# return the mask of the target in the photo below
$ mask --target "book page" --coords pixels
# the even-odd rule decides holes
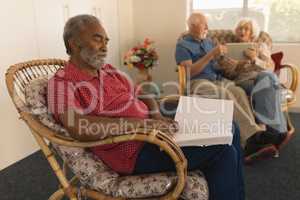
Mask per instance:
[[[233,109],[233,102],[229,100],[210,99],[198,97],[197,96],[193,97],[182,96],[180,98],[176,114],[175,119],[179,124],[179,131],[175,135],[175,141],[181,146],[204,146],[222,144],[232,144],[232,131]]]

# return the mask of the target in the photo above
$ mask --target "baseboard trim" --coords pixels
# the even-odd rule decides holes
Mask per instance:
[[[15,161],[8,164],[1,168],[0,169],[0,173],[5,170],[18,163],[21,162],[34,154],[40,151],[40,149],[36,149],[38,150],[33,150],[35,151],[31,152],[27,155],[26,155],[23,157]]]

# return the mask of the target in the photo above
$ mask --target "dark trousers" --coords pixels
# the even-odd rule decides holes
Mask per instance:
[[[188,170],[201,170],[204,174],[208,182],[210,200],[245,200],[243,168],[242,163],[242,154],[240,146],[239,128],[234,123],[233,128],[234,133],[233,143],[231,146],[227,145],[219,145],[204,147],[199,147],[195,146],[189,147],[183,147],[181,148],[188,162]],[[175,167],[172,160],[165,152],[160,150],[156,145],[149,144],[147,143],[142,149],[137,159],[134,174],[152,173],[170,171],[175,171]]]

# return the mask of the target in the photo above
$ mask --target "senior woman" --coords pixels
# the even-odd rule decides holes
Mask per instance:
[[[276,147],[286,138],[287,132],[287,122],[281,109],[280,96],[280,84],[278,78],[273,72],[274,68],[274,64],[271,58],[271,54],[272,40],[267,33],[262,32],[259,34],[259,29],[257,25],[253,20],[245,18],[239,21],[235,29],[235,36],[236,42],[253,42],[253,48],[244,51],[245,60],[236,60],[229,58],[225,55],[219,60],[219,64],[223,70],[224,76],[234,81],[238,86],[242,87],[251,98],[255,114],[258,122],[266,125],[266,131],[257,133],[253,135],[248,135],[245,150],[245,156],[250,156],[259,153],[264,153],[268,152],[272,154],[276,151]]]

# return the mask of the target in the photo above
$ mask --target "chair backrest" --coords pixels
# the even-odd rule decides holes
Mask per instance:
[[[232,43],[237,41],[236,37],[233,31],[232,30],[220,29],[217,29],[213,30],[209,30],[207,36],[207,38],[210,38],[214,44],[215,44],[222,43],[220,44],[228,43]]]
[[[233,31],[234,30],[220,29],[216,29],[214,30],[209,30],[208,33],[207,37],[211,39],[214,44],[234,43],[238,41]],[[271,48],[273,42],[271,36],[267,33],[263,31],[261,31],[258,36],[255,40],[255,42],[261,43],[265,43]]]
[[[43,82],[48,79],[59,69],[64,67],[67,61],[60,59],[41,59],[39,60],[34,60],[16,64],[9,67],[6,73],[6,83],[9,94],[19,114],[21,119],[23,119],[30,128],[30,130],[38,134],[44,138],[55,143],[63,145],[74,145],[80,147],[85,145],[77,142],[68,136],[65,131],[58,131],[58,132],[62,134],[57,134],[57,129],[58,130],[61,130],[61,127],[57,127],[53,124],[48,112],[44,113],[43,105],[36,105],[36,110],[31,107],[30,105],[28,96],[26,92],[31,91],[32,94],[30,94],[32,100],[35,94],[39,93],[39,91],[32,92],[31,87],[34,82],[34,86],[38,82]],[[39,95],[36,95],[36,102],[41,103]],[[43,114],[38,112],[43,110]],[[36,90],[36,88],[32,90]]]
[[[185,94],[185,92],[187,84],[186,70],[185,70],[184,66],[180,66],[179,64],[178,68],[178,72],[179,88],[179,95],[184,96]]]
[[[13,101],[19,113],[26,107],[25,98],[25,87],[29,84],[34,80],[39,78],[44,77],[50,76],[55,73],[58,69],[63,68],[66,62],[65,60],[57,59],[43,59],[41,60],[35,60],[21,63],[10,66],[6,73],[6,83],[9,94]]]

